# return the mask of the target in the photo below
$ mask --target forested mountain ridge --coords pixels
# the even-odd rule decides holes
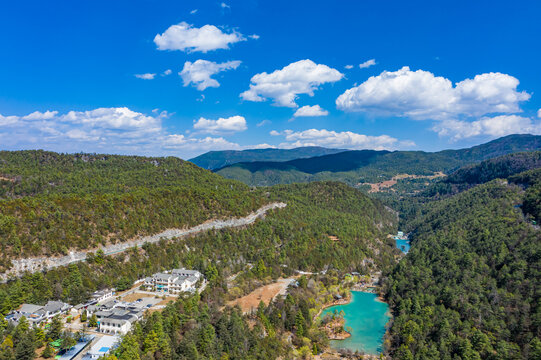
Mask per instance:
[[[529,135],[511,135],[472,148],[456,150],[446,150],[432,153],[420,151],[396,151],[392,152],[380,151],[348,151],[311,158],[293,160],[286,162],[272,162],[238,163],[216,170],[217,173],[227,178],[239,180],[249,185],[260,186],[268,186],[281,183],[303,182],[327,180],[341,181],[353,186],[358,186],[363,183],[377,182],[388,179],[399,174],[422,175],[431,175],[437,172],[449,173],[465,165],[479,162],[497,156],[520,151],[532,151],[541,149],[541,136]]]
[[[411,251],[396,267],[390,275],[386,284],[387,298],[396,315],[390,332],[391,336],[389,345],[394,359],[506,359],[535,359],[541,352],[541,295],[539,291],[541,275],[541,232],[524,219],[519,205],[524,201],[525,192],[520,187],[503,180],[495,180],[433,204],[427,214],[415,220]]]
[[[239,151],[237,150],[211,151],[191,159],[189,161],[205,169],[213,170],[237,163],[242,162],[265,161],[286,161],[296,159],[318,156],[346,151],[343,149],[333,149],[314,146],[301,147],[290,149],[277,149],[273,148],[261,149],[252,149]]]
[[[10,258],[34,255],[65,255],[71,249],[88,249],[102,244],[123,241],[136,236],[154,234],[169,228],[179,228],[193,226],[211,219],[246,215],[267,202],[262,196],[251,191],[246,185],[226,179],[177,158],[152,158],[129,156],[76,154],[60,154],[42,151],[19,151],[15,152],[0,152],[0,242],[0,250],[3,255],[0,267],[10,267]]]
[[[433,183],[420,192],[397,199],[391,195],[378,197],[399,212],[406,231],[415,227],[411,224],[413,219],[420,216],[429,209],[434,201],[444,199],[469,189],[479,184],[485,183],[495,179],[506,179],[510,182],[522,186],[526,191],[523,207],[526,213],[539,220],[541,204],[541,193],[538,174],[541,167],[541,151],[523,152],[510,154],[483,161],[480,163],[463,167],[450,174],[446,177]]]
[[[512,175],[541,167],[541,151],[535,151],[533,152],[523,152],[506,155],[483,161],[478,164],[467,166],[458,170],[451,174],[441,182],[452,184],[481,184],[497,178],[506,178]]]

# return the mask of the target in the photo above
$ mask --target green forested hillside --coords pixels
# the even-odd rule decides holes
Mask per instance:
[[[375,196],[399,212],[403,226],[408,230],[414,227],[412,220],[416,217],[420,216],[429,209],[433,201],[443,199],[471,188],[498,178],[506,179],[527,188],[528,200],[525,200],[524,208],[533,207],[538,207],[539,201],[538,177],[535,176],[541,166],[541,152],[534,151],[510,154],[483,161],[479,164],[469,165],[457,170],[441,180],[436,181],[418,193],[399,197],[392,193],[381,193]],[[538,219],[539,210],[529,209],[527,212]]]
[[[541,352],[541,291],[541,231],[526,220],[519,206],[528,197],[521,187],[503,180],[494,180],[444,200],[431,203],[426,214],[413,221],[412,249],[390,274],[385,286],[388,300],[395,314],[388,345],[394,359],[537,359]]]
[[[393,152],[379,151],[346,151],[340,153],[304,159],[300,159],[284,162],[271,162],[239,163],[219,169],[217,173],[227,178],[239,180],[247,184],[257,186],[267,186],[283,183],[303,182],[329,180],[341,181],[353,186],[363,183],[380,182],[399,174],[422,175],[431,175],[437,172],[449,173],[464,165],[475,163],[498,156],[519,151],[529,151],[541,149],[541,136],[527,135],[511,135],[472,148],[457,150],[448,150],[432,153],[417,151],[397,151]]]
[[[451,184],[481,184],[497,178],[506,178],[514,174],[541,167],[541,151],[534,152],[523,152],[506,155],[487,160],[475,165],[464,167],[449,175],[443,182]]]
[[[213,230],[176,241],[147,244],[141,249],[132,249],[116,256],[105,256],[100,252],[83,262],[41,273],[29,274],[0,286],[0,344],[8,338],[15,343],[13,347],[0,347],[0,358],[10,358],[24,344],[32,350],[41,342],[35,337],[38,330],[6,327],[1,316],[25,302],[42,304],[51,299],[60,299],[75,304],[85,300],[93,290],[114,286],[119,291],[128,288],[134,281],[159,271],[183,266],[203,272],[210,283],[201,295],[181,300],[167,307],[162,314],[156,313],[137,325],[132,333],[125,337],[120,348],[116,352],[120,360],[147,359],[216,359],[223,355],[230,359],[260,359],[293,358],[292,354],[300,352],[307,356],[327,343],[326,336],[311,325],[316,305],[317,289],[307,289],[307,279],[300,280],[300,289],[287,298],[259,311],[257,319],[251,318],[250,322],[237,310],[221,309],[231,297],[245,294],[263,282],[294,274],[296,270],[313,271],[326,270],[325,284],[337,287],[342,273],[354,271],[366,274],[375,269],[391,269],[397,249],[385,235],[396,231],[396,215],[379,202],[344,184],[328,182],[282,186],[259,190],[253,195],[269,201],[283,201],[288,204],[286,208],[269,212],[264,219],[244,228]],[[328,301],[337,290],[326,290],[319,301]],[[237,273],[234,288],[229,290],[225,280]],[[284,339],[288,334],[292,334],[294,347]]]
[[[71,155],[40,151],[21,151],[17,152],[0,152],[0,208],[0,250],[4,256],[0,265],[8,266],[9,258],[44,254],[48,255],[65,254],[70,248],[85,249],[109,242],[123,241],[137,235],[151,234],[173,227],[193,226],[212,218],[244,215],[264,204],[264,200],[243,184],[225,179],[177,158],[152,158],[125,156],[76,154]]]
[[[538,225],[541,221],[541,169],[538,168],[514,175],[509,177],[509,181],[525,188],[524,200],[522,205],[522,209],[525,215],[532,217],[537,221]]]
[[[242,162],[267,161],[285,161],[337,153],[346,150],[340,149],[331,149],[314,146],[309,146],[291,149],[276,149],[272,148],[264,149],[254,149],[238,151],[233,150],[215,151],[211,151],[191,159],[189,161],[205,169],[213,170],[237,163]]]
[[[393,265],[394,244],[386,238],[387,234],[396,230],[396,216],[380,203],[369,198],[358,191],[340,183],[314,183],[273,188],[266,196],[270,200],[279,200],[288,203],[286,208],[272,211],[265,219],[243,229],[225,229],[207,232],[175,242],[150,244],[144,245],[143,252],[131,251],[112,257],[99,255],[89,258],[87,262],[51,270],[44,275],[40,273],[26,276],[0,288],[0,311],[6,311],[23,302],[43,302],[52,298],[58,298],[75,303],[83,300],[88,292],[105,287],[119,287],[160,270],[182,266],[204,270],[212,263],[217,265],[221,274],[233,273],[245,267],[246,263],[256,263],[261,260],[269,271],[265,275],[276,277],[284,271],[289,272],[293,270],[318,271],[328,267],[344,271],[367,270],[360,264],[369,257],[379,268],[388,268]],[[71,284],[72,272],[77,272],[76,278],[82,278],[81,283]],[[331,241],[329,235],[338,237],[339,241]]]

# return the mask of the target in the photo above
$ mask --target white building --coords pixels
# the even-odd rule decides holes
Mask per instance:
[[[94,292],[91,296],[92,301],[94,301],[97,303],[101,303],[101,302],[113,297],[114,293],[113,290],[109,289],[104,289],[106,290],[102,290]]]
[[[196,290],[195,286],[197,282],[202,276],[200,272],[195,270],[177,269],[173,269],[170,273],[166,272],[162,273],[157,273],[152,276],[145,279],[143,286],[149,290],[166,292],[174,294],[177,294],[181,292],[193,292]]]
[[[98,359],[101,357],[106,355],[119,344],[120,340],[119,336],[112,335],[114,336],[104,335],[95,343],[83,358],[85,360],[91,360]]]
[[[107,334],[124,335],[131,330],[133,323],[137,321],[143,317],[143,311],[141,310],[137,311],[117,308],[111,309],[113,310],[99,311],[95,313],[98,320],[98,328],[100,332]]]
[[[30,323],[34,323],[36,324],[50,319],[56,315],[64,314],[72,307],[69,304],[58,301],[48,301],[44,306],[29,304],[24,304],[17,310],[6,316],[6,319],[10,321],[14,324],[17,324],[20,318],[24,316]]]

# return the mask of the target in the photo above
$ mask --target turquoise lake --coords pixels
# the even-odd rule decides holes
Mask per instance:
[[[323,310],[321,317],[328,313],[332,314],[335,310],[344,311],[345,327],[348,331],[351,330],[351,336],[343,340],[331,340],[331,346],[336,349],[348,349],[366,353],[376,355],[382,352],[382,347],[383,339],[386,329],[385,327],[390,317],[388,311],[389,309],[388,304],[377,300],[377,295],[371,293],[356,291],[352,291],[352,299],[349,304],[332,306]]]
[[[402,252],[407,253],[410,249],[410,241],[408,240],[395,239],[396,245],[396,247],[402,251]]]

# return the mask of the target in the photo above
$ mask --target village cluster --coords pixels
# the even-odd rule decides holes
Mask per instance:
[[[170,271],[161,272],[136,282],[134,288],[120,294],[116,294],[114,289],[107,289],[94,292],[86,303],[73,306],[60,301],[49,301],[45,305],[23,304],[16,310],[7,315],[4,319],[16,326],[24,316],[31,326],[47,327],[55,316],[63,317],[66,322],[66,327],[72,331],[83,331],[85,335],[78,342],[75,346],[57,358],[63,360],[70,360],[83,353],[83,359],[97,359],[107,354],[118,344],[120,337],[130,331],[134,323],[142,319],[146,312],[163,308],[164,299],[178,296],[183,293],[192,293],[203,290],[206,284],[205,279],[198,270],[174,269]],[[54,340],[50,346],[56,346]],[[86,319],[91,319],[87,325]]]

